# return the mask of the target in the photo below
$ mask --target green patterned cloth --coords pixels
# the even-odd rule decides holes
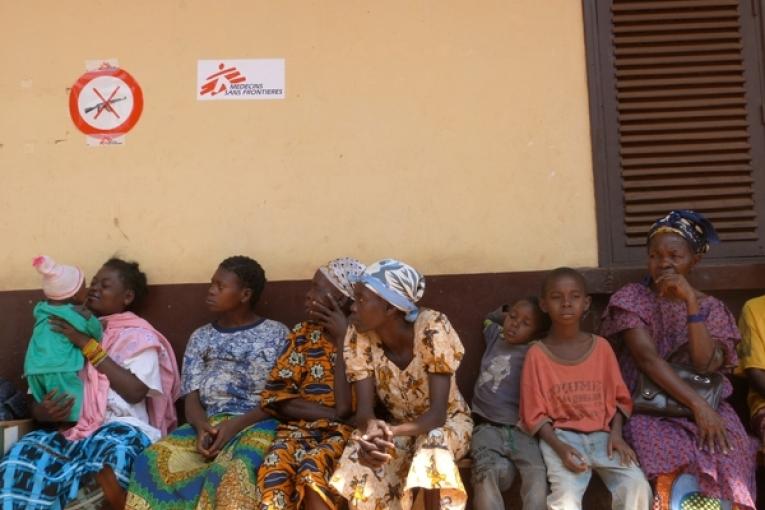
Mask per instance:
[[[145,450],[136,460],[128,491],[126,510],[188,510],[257,508],[260,499],[257,493],[257,471],[263,460],[264,455],[273,441],[278,421],[271,419],[256,423],[237,434],[223,449],[213,461],[207,461],[196,449],[196,430],[187,423]],[[223,414],[210,417],[213,427],[232,416]]]

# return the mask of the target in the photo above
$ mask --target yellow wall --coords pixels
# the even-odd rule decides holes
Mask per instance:
[[[30,2],[0,0],[0,290],[39,287],[30,259],[41,252],[84,267],[90,275],[112,253],[141,261],[153,283],[205,282],[222,257],[245,253],[260,259],[270,279],[304,278],[328,258],[351,254],[365,261],[393,255],[428,273],[466,273],[536,269],[559,265],[595,265],[597,252],[581,3],[570,0],[433,1],[429,2],[194,0]],[[68,89],[83,71],[85,60],[113,57],[141,83],[146,101],[143,116],[123,147],[89,148],[68,117]],[[197,59],[285,58],[287,99],[280,101],[197,102],[195,96]]]

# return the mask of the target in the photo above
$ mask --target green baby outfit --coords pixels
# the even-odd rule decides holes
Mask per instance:
[[[103,334],[102,326],[95,316],[85,317],[71,304],[53,305],[44,300],[35,305],[33,312],[35,324],[25,358],[24,374],[27,378],[30,391],[37,402],[40,402],[47,393],[56,388],[58,394],[65,393],[75,400],[70,416],[70,421],[75,421],[79,419],[83,395],[83,384],[78,374],[84,364],[84,358],[80,350],[63,334],[53,331],[49,323],[49,317],[62,318],[68,322],[78,331],[100,342]]]

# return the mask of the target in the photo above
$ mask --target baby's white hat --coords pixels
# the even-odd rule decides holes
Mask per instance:
[[[43,277],[42,289],[47,298],[55,300],[65,300],[75,295],[84,283],[84,272],[78,267],[57,264],[53,259],[47,256],[38,256],[33,259],[33,265]]]

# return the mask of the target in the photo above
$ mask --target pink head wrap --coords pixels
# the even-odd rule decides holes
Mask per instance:
[[[47,256],[38,256],[33,259],[33,265],[43,277],[42,290],[47,298],[55,300],[64,300],[70,298],[76,294],[82,286],[84,282],[84,274],[82,270],[77,267],[58,264],[51,258]]]

